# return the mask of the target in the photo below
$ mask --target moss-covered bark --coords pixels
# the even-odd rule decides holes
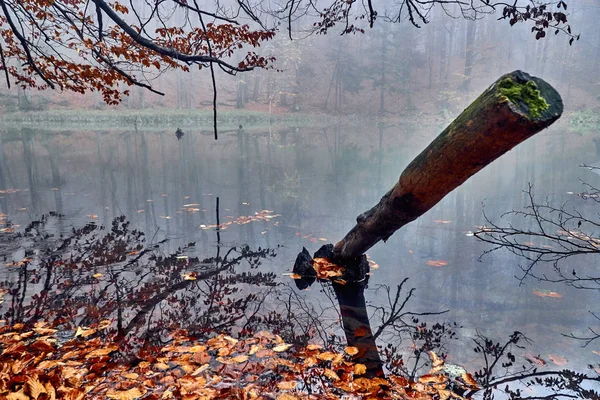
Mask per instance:
[[[547,82],[520,71],[516,71],[501,77],[481,95],[466,109],[420,154],[411,162],[401,175],[398,182],[380,201],[376,206],[357,217],[357,224],[334,248],[335,256],[340,260],[357,257],[381,240],[386,240],[399,228],[417,218],[436,204],[447,194],[484,167],[515,146],[550,125],[561,116],[563,109],[561,97]]]

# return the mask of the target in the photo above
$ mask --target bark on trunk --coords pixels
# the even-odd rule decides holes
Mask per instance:
[[[333,249],[337,261],[358,257],[382,239],[386,241],[397,229],[419,217],[435,205],[446,195],[484,167],[515,146],[550,125],[559,118],[563,110],[562,98],[547,82],[520,71],[515,71],[500,78],[465,110],[420,154],[406,168],[393,188],[386,194],[375,207],[357,217],[357,224]]]

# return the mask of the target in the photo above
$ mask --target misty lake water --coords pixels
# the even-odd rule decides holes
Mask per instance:
[[[334,126],[224,129],[216,142],[209,128],[182,128],[185,134],[179,141],[174,129],[160,130],[127,128],[104,131],[46,131],[36,128],[5,128],[0,135],[0,208],[6,228],[18,230],[51,211],[62,215],[46,228],[55,233],[67,233],[90,222],[110,227],[114,218],[123,215],[146,236],[146,247],[165,240],[160,250],[202,259],[225,254],[229,248],[248,245],[250,249],[273,249],[277,255],[264,259],[258,267],[241,266],[242,270],[274,274],[275,287],[260,288],[256,293],[267,293],[248,312],[286,316],[284,301],[293,297],[309,315],[297,319],[318,319],[324,331],[314,328],[308,333],[342,335],[335,299],[327,285],[316,282],[309,290],[298,291],[289,275],[297,255],[305,246],[311,254],[325,243],[335,243],[353,226],[356,216],[373,206],[396,181],[402,170],[443,128],[443,123],[378,126],[373,123],[348,122]],[[490,219],[498,221],[502,213],[525,206],[528,198],[523,192],[532,182],[537,199],[570,205],[596,216],[595,206],[573,194],[583,191],[582,180],[596,185],[600,177],[579,165],[596,163],[600,157],[592,138],[567,135],[559,125],[543,132],[497,160],[444,199],[430,211],[369,251],[369,257],[380,266],[372,270],[366,296],[374,330],[381,324],[379,311],[389,305],[385,284],[393,290],[407,277],[405,288],[416,288],[406,312],[449,312],[419,318],[428,322],[458,323],[457,338],[448,338],[445,347],[449,359],[468,368],[481,367],[481,357],[472,351],[472,339],[478,333],[502,343],[513,331],[520,331],[531,340],[523,354],[538,356],[554,367],[552,359],[566,358],[569,368],[584,371],[600,361],[600,342],[583,348],[581,342],[563,335],[585,335],[599,323],[590,313],[599,302],[598,292],[578,290],[564,285],[518,279],[525,261],[504,250],[480,258],[490,247],[470,234],[485,223],[483,209]],[[26,288],[18,282],[25,279],[17,266],[5,266],[0,273],[1,286],[17,291],[5,295],[1,310],[4,319],[17,318],[9,311],[20,296],[21,305],[40,296],[40,282],[32,281]],[[164,298],[146,316],[148,324],[174,324],[169,308],[187,307],[183,293],[172,294],[180,303]],[[31,254],[3,239],[2,246],[5,263],[28,256],[34,260],[40,249],[31,244]],[[409,342],[401,343],[391,329],[378,337],[378,345],[396,344],[401,351],[410,352]],[[177,326],[189,329],[196,319],[193,307],[177,315]],[[59,274],[44,284],[49,292],[67,293]],[[142,307],[147,296],[141,295],[130,303],[131,310]],[[203,291],[186,288],[189,296],[203,302]],[[562,297],[539,297],[535,291],[553,290]],[[156,278],[145,274],[136,284],[146,287]],[[98,282],[110,282],[110,274],[98,268]],[[114,309],[104,309],[100,318],[115,319]],[[218,197],[221,230],[214,230]],[[576,261],[598,266],[596,257]],[[80,297],[95,286],[88,282]],[[75,313],[81,318],[88,310],[83,307]],[[31,318],[31,309],[18,317]],[[161,278],[160,284],[168,286],[170,280]]]

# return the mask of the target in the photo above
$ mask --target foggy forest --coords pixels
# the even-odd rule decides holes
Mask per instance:
[[[0,0],[0,400],[98,399],[411,399],[434,400],[459,399],[600,399],[600,24],[600,3],[596,0],[151,0]]]

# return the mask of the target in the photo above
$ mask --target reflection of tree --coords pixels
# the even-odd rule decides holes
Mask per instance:
[[[521,224],[502,226],[486,217],[487,226],[474,234],[477,238],[495,246],[488,253],[501,249],[506,249],[525,260],[527,264],[520,266],[522,272],[519,278],[522,283],[528,277],[551,283],[562,283],[577,289],[585,290],[600,291],[600,275],[592,268],[596,263],[578,263],[575,256],[588,256],[600,253],[600,239],[594,234],[600,226],[597,216],[591,217],[575,208],[569,208],[565,205],[555,206],[548,202],[540,203],[535,200],[531,184],[525,194],[529,204],[522,210],[513,210],[504,215],[520,217]],[[585,182],[586,191],[578,195],[581,199],[598,203],[600,198],[600,190]],[[570,334],[565,336],[581,340],[587,345],[600,337],[600,331],[590,327],[587,334]],[[600,316],[590,310],[591,315],[600,322]],[[551,269],[543,269],[543,264],[551,264]],[[589,167],[597,171],[598,167]]]
[[[522,268],[521,280],[529,277],[550,282],[562,282],[579,289],[587,289],[600,290],[600,276],[592,276],[563,265],[564,261],[575,256],[587,255],[600,253],[600,239],[584,232],[592,232],[600,227],[600,222],[587,217],[576,209],[571,210],[564,206],[554,206],[548,202],[542,204],[535,202],[531,184],[526,192],[529,204],[522,210],[509,212],[505,214],[520,217],[525,223],[525,227],[510,225],[503,227],[486,218],[487,226],[475,233],[476,237],[485,242],[495,245],[491,252],[503,248],[527,260],[527,265]],[[581,197],[597,201],[599,190],[588,185],[590,190],[581,194]],[[552,271],[537,271],[538,264],[549,263],[553,266]]]
[[[414,380],[420,375],[419,371],[433,366],[429,352],[435,352],[445,358],[445,342],[457,337],[457,324],[425,322],[428,317],[439,315],[446,312],[413,312],[408,305],[416,289],[402,290],[408,279],[403,280],[393,292],[388,286],[381,286],[375,290],[376,297],[387,297],[387,304],[372,306],[366,304],[364,292],[368,282],[368,275],[361,273],[357,277],[355,271],[362,268],[354,266],[353,272],[345,271],[341,278],[343,282],[320,279],[323,285],[331,285],[337,299],[348,346],[355,347],[360,350],[355,361],[367,365],[367,376],[384,376],[386,369],[389,377],[402,376]],[[569,370],[540,370],[536,364],[518,365],[515,353],[524,350],[529,341],[522,333],[516,331],[504,342],[497,342],[478,332],[473,339],[475,353],[479,356],[482,367],[473,374],[476,379],[477,386],[463,367],[446,363],[443,372],[456,382],[455,392],[468,398],[480,393],[484,399],[493,399],[495,395],[501,392],[510,399],[557,399],[570,398],[597,399],[600,395],[593,387],[600,382],[600,375],[595,377]],[[297,259],[294,271],[302,277],[296,281],[300,288],[312,283],[319,276],[315,269],[314,276],[306,267],[306,250]],[[402,351],[402,343],[410,342],[411,353],[405,359]],[[382,350],[378,348],[376,341],[384,338],[386,345]],[[315,254],[315,258],[324,256],[326,245]],[[522,397],[525,389],[532,392],[532,396]],[[371,321],[378,325],[374,330],[371,325]],[[371,318],[367,307],[372,307]]]
[[[10,264],[9,276],[0,286],[8,290],[1,313],[11,324],[22,322],[29,326],[40,321],[50,321],[62,335],[72,336],[74,328],[111,320],[111,327],[101,335],[119,337],[121,354],[142,348],[147,352],[155,352],[173,339],[174,332],[185,332],[186,336],[206,340],[218,332],[245,338],[265,329],[289,342],[304,346],[318,339],[329,349],[337,350],[346,345],[358,349],[352,361],[367,366],[367,377],[401,376],[416,380],[433,361],[427,352],[434,351],[443,358],[446,340],[456,337],[456,326],[428,321],[438,312],[415,312],[410,304],[415,289],[406,290],[406,278],[393,290],[384,286],[374,289],[375,296],[387,298],[387,302],[370,305],[366,300],[367,277],[335,282],[321,281],[324,291],[330,295],[331,305],[312,305],[301,293],[277,281],[276,274],[260,271],[261,263],[276,254],[270,249],[252,250],[247,246],[222,250],[217,246],[217,256],[201,259],[195,256],[195,244],[191,243],[167,255],[160,249],[165,242],[148,243],[142,232],[132,229],[124,217],[116,218],[110,227],[88,224],[62,237],[52,236],[55,213],[32,223],[21,233],[13,234],[9,239],[20,244],[30,257]],[[527,340],[517,331],[504,343],[497,343],[479,334],[474,340],[476,353],[482,356],[482,368],[474,373],[481,388],[473,388],[470,395],[482,392],[487,400],[500,388],[512,399],[522,398],[518,388],[504,387],[522,380],[531,386],[549,388],[554,394],[548,398],[597,398],[598,394],[589,389],[589,384],[600,382],[600,377],[595,378],[569,371],[538,371],[534,365],[517,368],[514,353]],[[457,379],[457,392],[464,393],[466,372],[461,367],[447,364],[444,373]],[[345,340],[335,336],[336,318],[332,313],[338,308]],[[377,347],[376,340],[384,340],[387,344],[382,350]],[[402,353],[407,341],[411,350],[407,357]]]
[[[3,316],[12,323],[21,322],[30,324],[40,320],[47,320],[65,331],[109,319],[113,321],[115,333],[127,339],[128,346],[135,346],[155,342],[174,329],[183,329],[201,336],[214,332],[243,331],[247,334],[264,326],[266,321],[258,317],[258,311],[274,286],[275,274],[256,271],[263,259],[274,256],[274,252],[267,249],[251,250],[247,247],[231,248],[224,255],[202,259],[184,254],[194,252],[193,243],[172,254],[162,254],[159,243],[146,243],[143,233],[131,229],[124,217],[116,218],[108,230],[91,223],[64,237],[51,237],[52,216],[33,223],[21,234],[15,234],[12,240],[20,241],[23,247],[35,253],[33,257],[13,263],[13,278],[1,283],[9,292],[8,309],[3,309]]]

